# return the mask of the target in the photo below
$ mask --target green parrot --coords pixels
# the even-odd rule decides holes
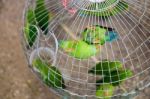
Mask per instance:
[[[35,11],[36,20],[38,24],[42,31],[44,31],[44,34],[47,34],[48,33],[48,29],[49,21],[52,17],[51,15],[53,14],[50,15],[48,9],[47,9],[45,4],[45,0],[36,0],[36,4]]]
[[[106,39],[106,35],[105,34],[107,31],[107,29],[103,28],[99,28],[101,27],[94,25],[96,26],[90,26],[88,27],[81,33],[83,37],[83,40],[89,44],[99,44],[103,45],[105,43]]]
[[[121,69],[119,70],[114,70],[110,72],[109,72],[106,74],[105,75],[103,79],[99,80],[95,83],[97,83],[97,86],[101,84],[102,83],[110,83],[114,86],[118,86],[122,83],[120,82],[124,82],[122,81],[132,76],[133,75],[132,71],[128,69],[126,70]]]
[[[38,33],[38,29],[36,25],[35,15],[33,9],[30,9],[27,11],[26,20],[24,31],[24,35],[29,47],[32,47],[34,43],[37,38]]]
[[[56,88],[65,88],[64,81],[64,80],[61,73],[60,72],[56,67],[52,66],[51,66],[47,63],[46,63],[40,59],[35,59],[32,64],[33,65],[33,69],[34,68],[38,71],[41,76],[43,80],[48,86]]]
[[[123,66],[121,62],[119,61],[112,61],[104,60],[104,61],[97,63],[96,66],[89,70],[89,74],[90,73],[98,75],[105,75],[114,70],[116,70],[122,68],[123,68]]]
[[[118,39],[119,38],[118,34],[115,30],[114,28],[107,27],[99,25],[92,25],[94,26],[90,26],[84,29],[85,30],[81,33],[83,37],[83,40],[89,44],[98,44],[102,45],[106,43],[104,42],[110,42],[110,43]]]
[[[100,99],[111,99],[111,97],[113,94],[115,88],[110,84],[104,84],[102,85],[101,85],[97,88],[96,93],[97,98]]]
[[[99,9],[103,9],[108,7],[115,3],[116,1],[117,3],[117,0],[106,0],[105,2],[99,3],[95,3],[91,5],[86,8],[87,9],[95,10],[96,11],[80,10],[79,12],[80,16],[84,16],[88,15],[91,16],[92,15],[100,17],[107,18],[111,16],[113,16],[126,10],[130,7],[129,6],[127,2],[121,0],[120,2],[119,0],[119,3],[115,6],[109,9],[107,9],[103,11],[98,11]]]
[[[70,55],[76,58],[81,59],[86,59],[90,57],[95,55],[97,53],[97,49],[96,46],[87,44],[87,43],[81,40],[79,41],[65,41],[61,40],[60,42],[59,40],[59,46]]]

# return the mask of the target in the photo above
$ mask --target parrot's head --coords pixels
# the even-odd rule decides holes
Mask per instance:
[[[105,42],[105,34],[107,30],[104,28],[103,28],[96,26],[91,26],[87,27],[82,33],[83,37],[83,40],[87,42],[89,44],[99,44],[103,45]]]

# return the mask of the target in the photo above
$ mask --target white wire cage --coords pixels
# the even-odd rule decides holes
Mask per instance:
[[[132,98],[137,95],[140,91],[149,86],[150,82],[150,65],[149,67],[150,61],[150,15],[150,2],[147,0],[79,0],[27,0],[24,16],[24,27],[22,37],[24,48],[27,58],[29,65],[32,69],[44,83],[54,90],[65,99],[76,99],[80,98],[91,99],[97,98],[108,99],[112,98],[117,99],[128,99]],[[107,62],[109,67],[111,67],[109,62],[116,62],[121,63],[121,68],[116,66],[112,70],[117,72],[113,75],[111,68],[105,69],[103,62]],[[93,73],[88,72],[98,63],[103,73],[97,74],[97,67]],[[119,72],[125,71],[126,76],[129,69],[133,74],[122,79]],[[117,76],[118,80],[114,80],[112,76]],[[114,83],[118,83],[120,84],[114,87]],[[109,74],[105,75],[105,70]],[[108,76],[109,80],[104,79]],[[89,35],[90,39],[88,37]]]

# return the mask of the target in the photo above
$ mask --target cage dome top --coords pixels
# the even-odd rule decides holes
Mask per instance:
[[[150,65],[149,67],[150,59],[150,12],[149,14],[150,6],[149,8],[150,2],[147,0],[27,0],[24,16],[24,27],[22,35],[22,39],[25,51],[29,65],[32,69],[44,83],[60,95],[68,97],[72,96],[76,99],[75,97],[80,97],[92,99],[97,98],[107,99],[119,97],[132,97],[138,92],[149,85],[150,81],[149,72],[150,74]]]
[[[88,0],[91,2],[100,2],[98,3],[103,2],[106,0]]]

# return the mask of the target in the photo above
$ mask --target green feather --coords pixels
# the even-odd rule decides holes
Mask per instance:
[[[102,83],[110,83],[114,86],[117,86],[121,84],[121,82],[124,82],[122,81],[132,76],[133,74],[131,70],[113,70],[115,71],[111,71],[110,73],[107,73],[103,79],[99,80],[96,82],[97,84],[98,85]]]
[[[25,35],[24,33],[25,37],[25,38],[29,46],[32,47],[37,37],[38,33],[37,27],[35,26],[36,24],[35,15],[33,9],[29,9],[27,12],[26,19],[25,27],[24,31]]]
[[[33,61],[33,65],[35,69],[39,72],[44,82],[49,86],[56,88],[65,88],[64,81],[62,75],[58,69],[56,67],[52,66],[49,65],[40,59],[37,59]]]
[[[25,37],[29,46],[32,47],[37,38],[38,31],[36,27],[37,26],[29,25],[31,24],[26,24],[25,31]]]
[[[36,25],[36,22],[34,10],[30,8],[31,9],[28,9],[26,17],[27,22],[33,25]]]
[[[81,59],[86,59],[90,57],[95,55],[97,52],[97,50],[95,46],[93,45],[89,45],[83,41],[60,41],[59,44],[60,47],[65,51],[69,53],[69,55],[70,55],[76,58]]]
[[[45,34],[49,33],[48,32],[49,18],[49,12],[46,7],[45,2],[45,0],[36,0],[36,4],[35,13],[36,19],[38,23],[38,24],[42,31],[44,31]]]
[[[98,26],[91,26],[87,28],[82,32],[83,40],[85,41],[89,44],[99,44],[103,45],[105,42],[106,37],[105,34],[107,30],[104,28],[102,28]]]
[[[110,84],[104,84],[100,86],[99,86],[96,91],[96,95],[98,99],[111,99],[111,95],[112,96],[114,91],[114,87]]]
[[[118,61],[106,61],[108,60],[97,63],[95,67],[93,67],[90,71],[89,69],[89,73],[95,74],[98,75],[103,75],[107,74],[112,71],[118,69],[122,68],[122,63]]]

